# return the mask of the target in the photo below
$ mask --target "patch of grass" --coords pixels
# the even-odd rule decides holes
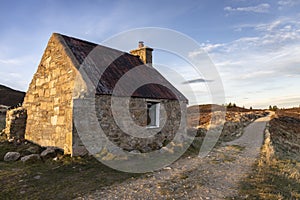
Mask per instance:
[[[286,159],[283,157],[279,157],[274,155],[274,150],[271,141],[269,132],[266,129],[265,140],[261,150],[261,157],[256,163],[253,168],[252,173],[244,180],[240,184],[239,198],[234,198],[237,199],[300,199],[300,163],[295,160]]]
[[[130,178],[140,176],[137,174],[124,173],[112,169],[104,165],[92,157],[76,157],[62,156],[60,160],[57,161],[49,160],[42,162],[38,162],[31,164],[25,164],[20,161],[12,162],[4,162],[3,159],[4,154],[8,151],[14,150],[16,148],[20,148],[6,142],[0,142],[0,180],[1,184],[0,199],[72,199],[82,194],[86,194],[92,192],[105,186],[108,186],[114,183],[124,181]]]
[[[248,176],[248,178],[241,182],[240,187],[239,197],[235,197],[234,199],[296,199],[300,199],[300,163],[295,161],[274,159],[270,164],[262,165],[258,163],[255,165],[252,174]]]
[[[227,163],[233,162],[237,159],[235,158],[237,157],[229,155],[225,153],[221,153],[217,155],[219,156],[217,157],[212,160],[211,159],[211,164]]]
[[[230,145],[225,147],[229,150],[237,151],[240,152],[244,150],[246,148],[244,146],[236,145]]]
[[[261,150],[261,156],[260,158],[253,167],[252,173],[244,180],[240,183],[240,187],[239,196],[234,198],[235,199],[290,199],[300,199],[300,162],[295,159],[291,159],[286,156],[282,154],[276,156],[276,148],[275,151],[271,141],[274,136],[274,132],[270,134],[269,129],[266,130],[264,143]]]

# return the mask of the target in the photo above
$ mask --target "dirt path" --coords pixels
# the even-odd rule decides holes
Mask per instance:
[[[263,142],[263,135],[266,124],[270,119],[272,112],[269,116],[258,119],[247,127],[245,128],[243,136],[236,140],[228,143],[224,143],[219,147],[215,149],[206,157],[202,159],[198,158],[191,158],[181,159],[164,169],[147,175],[108,187],[100,189],[94,193],[77,199],[198,199],[222,199],[236,195],[238,191],[238,185],[239,181],[247,176],[256,159],[259,155],[261,146]]]

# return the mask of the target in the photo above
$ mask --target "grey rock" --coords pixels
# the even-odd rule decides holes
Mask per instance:
[[[39,175],[32,177],[37,180],[41,178],[41,176]]]
[[[53,158],[57,156],[56,155],[55,149],[51,148],[47,148],[47,149],[43,151],[40,155],[43,159]]]
[[[135,150],[130,151],[130,153],[138,154],[142,153],[140,151],[135,149]]]
[[[41,148],[37,146],[31,146],[24,151],[28,152],[30,154],[39,154],[41,152]]]
[[[35,162],[41,160],[40,155],[38,154],[30,154],[32,155],[28,155],[21,158],[21,161],[24,163]]]
[[[40,155],[43,159],[54,158],[56,157],[58,153],[64,154],[62,153],[64,152],[60,149],[56,147],[47,147],[46,150],[43,151]]]
[[[4,161],[15,161],[19,159],[20,157],[20,153],[18,152],[7,152],[4,157]]]

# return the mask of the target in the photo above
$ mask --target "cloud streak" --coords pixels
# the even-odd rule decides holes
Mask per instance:
[[[207,80],[200,78],[196,79],[194,79],[183,82],[182,84],[186,84],[201,83],[211,82],[214,80]]]
[[[278,8],[279,10],[283,9],[287,7],[291,7],[296,5],[299,4],[300,4],[300,1],[298,0],[279,0],[277,3],[279,7]]]
[[[268,13],[271,6],[267,3],[263,3],[261,4],[260,4],[256,6],[240,7],[232,8],[234,7],[228,6],[223,9],[228,12],[246,12],[263,13]]]
[[[249,28],[254,34],[250,37],[242,37],[227,43],[213,44],[202,44],[203,48],[207,50],[213,61],[217,67],[223,80],[226,95],[236,97],[231,101],[250,106],[256,105],[262,107],[268,101],[273,101],[273,105],[277,103],[283,106],[284,102],[277,98],[278,94],[289,96],[295,94],[295,91],[299,91],[298,87],[300,78],[300,47],[300,28],[299,18],[279,18],[268,23],[252,24],[240,25],[241,31],[249,31]],[[260,92],[260,95],[252,94],[251,91],[255,91]],[[243,95],[244,99],[236,98]],[[287,103],[291,104],[286,98]]]

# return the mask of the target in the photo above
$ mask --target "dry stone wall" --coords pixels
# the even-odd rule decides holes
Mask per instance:
[[[6,126],[4,130],[3,131],[7,136],[7,137],[10,141],[11,139],[16,140],[20,140],[24,139],[25,130],[26,124],[27,114],[26,110],[22,107],[18,107],[18,108],[10,110],[7,111],[6,116]]]

